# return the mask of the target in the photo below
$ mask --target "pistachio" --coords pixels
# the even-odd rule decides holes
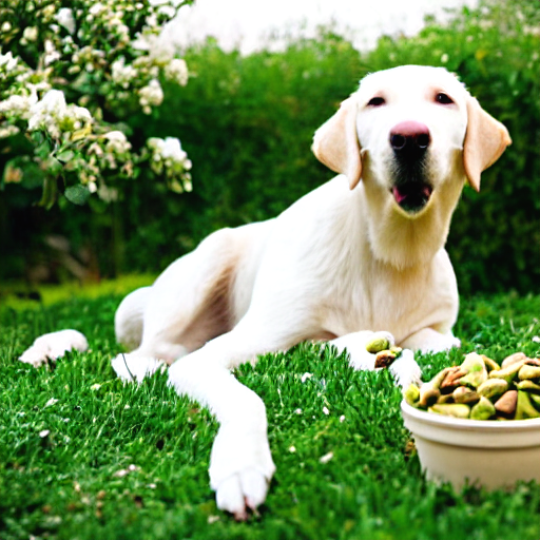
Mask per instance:
[[[401,356],[403,349],[400,347],[395,346],[390,348],[390,352],[392,352],[395,356],[397,359],[400,355]]]
[[[494,378],[506,380],[509,383],[513,382],[517,377],[519,371],[524,364],[525,360],[523,359],[510,364],[506,367],[499,370],[495,370],[489,373],[489,378]]]
[[[460,378],[467,374],[458,366],[447,368],[447,373],[440,386],[441,393],[446,393],[451,392],[458,386],[458,382]]]
[[[377,368],[386,368],[390,366],[394,361],[396,359],[396,355],[390,350],[381,350],[376,355],[374,367]]]
[[[425,408],[436,403],[440,397],[440,393],[439,389],[434,387],[428,383],[424,383],[419,389],[420,393],[420,397],[418,402],[418,406]]]
[[[390,345],[388,339],[381,337],[375,337],[369,341],[366,345],[366,350],[371,353],[374,354],[384,350],[389,349]]]
[[[520,390],[526,391],[530,393],[539,394],[540,394],[540,385],[537,384],[530,380],[524,380],[516,384],[516,387]]]
[[[497,412],[503,415],[508,417],[513,416],[516,410],[517,402],[517,398],[518,392],[515,390],[510,390],[506,392],[495,402],[494,406]]]
[[[428,412],[436,413],[441,415],[450,416],[458,418],[468,418],[470,413],[470,407],[464,404],[435,404],[429,408]]]
[[[477,391],[480,395],[489,399],[495,399],[499,397],[508,390],[509,386],[508,382],[503,379],[494,379],[488,379],[477,388]]]
[[[515,417],[516,420],[523,419],[536,418],[540,418],[540,412],[536,410],[532,404],[528,393],[523,391],[518,391],[517,404],[516,412]]]
[[[536,358],[528,358],[525,360],[525,364],[528,365],[536,366],[540,366],[540,359]]]
[[[458,381],[460,385],[467,385],[476,388],[482,384],[488,377],[487,370],[484,361],[480,355],[474,352],[468,354],[465,359],[460,368],[461,370],[466,372],[466,375],[464,376]]]
[[[416,406],[420,398],[420,390],[418,386],[412,383],[403,393],[405,401],[412,406]]]
[[[524,353],[520,352],[517,352],[505,358],[501,364],[501,368],[504,369],[513,364],[527,359],[527,357]]]
[[[456,388],[452,394],[451,394],[455,402],[455,403],[474,404],[480,400],[480,396],[477,391],[471,389],[465,386],[461,386]]]
[[[536,409],[540,410],[540,395],[535,394],[533,393],[529,393],[529,397],[533,405]]]
[[[518,376],[520,380],[527,380],[540,379],[540,367],[526,364],[521,367],[519,371]]]
[[[484,363],[488,372],[490,372],[494,370],[500,370],[501,368],[498,363],[497,363],[493,360],[485,355],[480,355],[484,361]]]
[[[490,400],[482,396],[477,404],[472,407],[470,415],[470,419],[481,420],[486,420],[490,418],[496,414],[496,410],[495,407]]]

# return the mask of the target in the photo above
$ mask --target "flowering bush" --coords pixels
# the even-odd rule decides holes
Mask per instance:
[[[57,199],[59,189],[70,202],[81,204],[94,192],[106,202],[118,198],[122,180],[137,177],[143,163],[148,163],[148,174],[164,180],[169,188],[177,192],[191,191],[190,162],[178,139],[170,138],[130,142],[131,130],[125,120],[141,111],[148,115],[162,103],[164,96],[160,81],[165,79],[176,85],[185,86],[189,80],[185,60],[176,57],[173,46],[160,37],[162,26],[176,15],[178,9],[190,0],[179,3],[173,0],[104,0],[97,2],[90,0],[1,0],[0,5],[0,137],[4,153],[8,158],[1,183],[36,183],[37,177],[43,185],[43,195],[40,204],[49,208]]]

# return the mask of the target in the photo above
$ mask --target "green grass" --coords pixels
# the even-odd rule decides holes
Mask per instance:
[[[141,387],[123,386],[115,377],[108,361],[118,350],[113,333],[113,315],[122,291],[110,292],[103,296],[67,299],[32,310],[5,303],[0,313],[0,540],[36,538],[67,539],[288,539],[511,540],[540,538],[540,485],[519,483],[512,491],[485,492],[470,486],[456,494],[448,485],[438,486],[425,480],[399,413],[400,394],[387,373],[353,372],[342,357],[323,354],[314,346],[301,345],[286,354],[264,356],[256,367],[241,366],[236,375],[263,398],[267,406],[270,443],[277,469],[266,503],[247,523],[238,523],[217,509],[208,484],[207,469],[211,445],[217,426],[207,411],[171,392],[163,374],[146,381]],[[463,351],[479,348],[498,360],[518,349],[540,357],[540,344],[531,339],[540,334],[540,296],[521,297],[508,295],[476,298],[463,303],[456,332],[463,340]],[[92,350],[86,354],[70,353],[54,368],[35,369],[16,360],[39,334],[67,327],[78,328],[87,335]],[[461,361],[461,352],[418,356],[427,378],[447,364]],[[334,457],[325,464],[319,459],[332,451]],[[303,373],[313,374],[302,383]]]

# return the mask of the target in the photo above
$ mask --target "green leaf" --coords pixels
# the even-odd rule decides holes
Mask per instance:
[[[74,155],[75,155],[73,151],[70,150],[66,150],[56,155],[56,159],[61,162],[67,162],[73,159]]]
[[[65,197],[71,202],[78,205],[84,205],[90,196],[90,192],[87,187],[79,184],[75,186],[71,186],[66,189],[64,193]]]
[[[55,178],[49,176],[45,176],[43,184],[43,192],[42,197],[38,204],[39,206],[43,206],[48,210],[52,207],[55,201],[57,192],[57,183]]]

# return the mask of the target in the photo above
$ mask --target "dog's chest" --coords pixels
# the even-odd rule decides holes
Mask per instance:
[[[407,336],[429,309],[426,304],[430,303],[433,296],[430,292],[431,284],[427,271],[397,272],[379,269],[372,272],[367,271],[353,280],[345,280],[341,283],[337,282],[331,298],[326,304],[329,308],[326,314],[325,328],[339,336],[363,330],[384,330],[392,332],[396,337]]]

